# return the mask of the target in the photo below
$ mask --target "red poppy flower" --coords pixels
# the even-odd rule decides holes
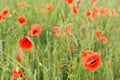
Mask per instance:
[[[69,4],[72,4],[74,0],[63,0]]]
[[[99,12],[105,16],[107,16],[110,10],[109,9],[105,7],[101,7],[99,10]]]
[[[31,29],[28,33],[28,35],[33,36],[39,36],[41,33],[41,26],[38,24],[32,24],[31,27]]]
[[[21,24],[25,24],[27,20],[25,16],[21,16],[19,17],[18,18],[18,22]]]
[[[16,5],[21,8],[26,6],[26,3],[25,2],[21,2]]]
[[[92,16],[90,17],[94,20],[98,19],[97,18],[97,16],[96,12],[92,11]]]
[[[111,15],[114,16],[115,16],[116,13],[115,10],[111,10]]]
[[[99,28],[96,32],[96,37],[100,39],[102,38],[102,32]]]
[[[72,12],[75,14],[78,14],[78,7],[77,6],[73,6],[72,8]]]
[[[70,37],[70,31],[72,27],[71,23],[70,25],[69,23],[66,27],[65,32],[66,37]]]
[[[61,32],[60,34],[60,30],[59,27],[55,26],[57,27],[54,27],[52,31],[55,36],[60,36]]]
[[[84,57],[83,60],[83,64],[86,69],[90,71],[95,71],[97,68],[101,63],[101,58],[99,54],[99,53],[94,52],[90,51],[86,52],[83,52],[84,55],[82,56]]]
[[[99,0],[91,0],[92,3],[94,3],[98,1]]]
[[[17,51],[17,59],[20,64],[22,60],[22,53],[19,51]]]
[[[104,44],[108,43],[108,38],[107,38],[103,36],[101,39],[102,40]]]
[[[113,62],[112,60],[108,62],[108,66],[112,66]]]
[[[46,5],[45,9],[48,11],[52,10],[53,6],[53,4],[49,4],[47,5]]]
[[[93,54],[93,52],[91,51],[82,51],[82,56],[83,54],[82,59],[83,60],[85,60],[86,56]]]
[[[3,20],[3,16],[1,12],[0,13],[0,21]]]
[[[24,79],[28,80],[27,76],[23,75],[21,68],[18,66],[19,67],[15,67],[17,68],[13,70],[12,73],[13,74],[11,78],[9,79],[12,80],[13,80],[20,77],[21,78],[26,78]]]
[[[88,9],[90,8],[86,9],[86,14],[85,12],[86,17],[90,17],[91,13],[90,9]]]
[[[2,14],[5,18],[9,13],[9,8],[7,6],[4,10],[3,8]]]
[[[30,37],[27,36],[23,37],[21,40],[20,38],[19,44],[20,48],[25,49],[23,50],[27,50],[31,48],[32,48],[32,42]]]
[[[93,10],[96,14],[100,11],[99,10],[95,5],[93,8]]]

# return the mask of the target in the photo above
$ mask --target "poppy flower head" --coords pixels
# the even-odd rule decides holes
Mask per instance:
[[[9,13],[9,7],[7,7],[3,9],[2,14],[5,18]]]
[[[22,73],[22,71],[20,67],[18,66],[19,67],[15,67],[17,68],[13,70],[12,73],[15,79],[16,78],[20,77],[20,76]]]
[[[19,17],[18,18],[18,22],[21,24],[25,24],[27,20],[25,16],[21,16]]]
[[[108,66],[112,66],[113,62],[112,60],[108,62]]]
[[[72,8],[72,12],[75,14],[78,14],[78,7],[77,6],[73,6]]]
[[[69,32],[72,28],[72,25],[70,24],[69,23],[66,27],[65,32]]]
[[[116,14],[115,10],[111,10],[111,15],[113,16],[117,15]]]
[[[23,75],[21,68],[18,66],[17,65],[16,70],[15,68],[12,72],[12,77],[9,79],[12,80],[16,79],[20,77],[21,78],[26,78],[24,79],[28,80],[27,76]]]
[[[25,2],[21,2],[16,5],[21,8],[26,6],[26,3]]]
[[[99,11],[102,15],[107,16],[110,10],[109,9],[105,7],[101,7],[99,10]]]
[[[102,38],[102,32],[99,28],[96,32],[96,37],[100,39]]]
[[[99,0],[91,0],[91,3],[94,3],[98,1]]]
[[[4,20],[3,19],[3,16],[1,12],[0,13],[0,21]]]
[[[66,3],[71,4],[72,4],[74,0],[64,0]]]
[[[109,40],[107,40],[109,39],[103,36],[101,39],[102,40],[104,44],[108,43]]]
[[[31,28],[30,32],[29,32],[31,36],[39,36],[41,33],[41,26],[38,24],[33,24],[32,23]]]
[[[97,18],[97,16],[96,12],[92,11],[92,16],[90,17],[94,20],[98,19]]]
[[[27,36],[23,37],[23,38],[19,40],[19,44],[20,48],[24,49],[25,50],[30,50],[28,49],[32,48],[32,42],[30,37]]]
[[[82,56],[84,57],[83,60],[83,65],[87,70],[91,71],[95,71],[100,64],[101,62],[101,58],[99,54],[99,53],[94,52],[90,51],[86,52],[83,52],[84,55]]]
[[[70,30],[72,29],[72,25],[70,24],[68,24],[65,29],[65,33],[66,37],[70,37]]]
[[[97,53],[93,53],[95,54],[91,54],[88,58],[87,56],[84,62],[84,67],[89,70],[91,71],[95,71],[98,66],[100,65],[101,61],[100,55]]]
[[[90,8],[86,9],[86,14],[85,12],[86,17],[90,17],[91,13],[90,9],[88,9]]]
[[[91,51],[82,51],[83,56],[86,57],[88,55],[90,55],[94,53]]]
[[[54,27],[52,31],[55,36],[60,36],[61,32],[60,34],[60,30],[59,27],[55,26],[57,27]]]
[[[22,53],[19,51],[17,51],[17,59],[20,64],[22,60]]]
[[[93,8],[93,10],[96,14],[100,11],[99,10],[95,5]]]
[[[52,10],[53,6],[53,4],[49,4],[47,5],[46,5],[45,9],[48,11]]]

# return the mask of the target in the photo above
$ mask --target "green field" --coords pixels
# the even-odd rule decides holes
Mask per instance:
[[[100,0],[94,3],[91,3],[91,0],[83,0],[78,4],[77,0],[74,0],[72,4],[69,4],[63,0],[0,0],[0,16],[4,9],[8,8],[9,12],[3,19],[0,19],[0,80],[9,80],[13,75],[13,69],[14,71],[18,65],[21,69],[23,74],[27,76],[28,80],[120,80],[120,0]],[[96,52],[100,55],[101,61],[100,66],[99,64],[95,71],[91,71],[83,66],[82,53],[84,51],[91,51]],[[20,47],[19,44],[20,39],[27,35],[28,32],[31,28],[31,24],[39,24],[41,28],[41,33],[37,36],[30,36],[32,43],[32,48],[25,50]],[[90,17],[86,17],[85,13],[88,8],[92,11],[95,6],[99,9],[93,17],[91,12]],[[102,31],[102,35],[108,39],[108,42],[104,43],[104,40],[100,38],[100,39],[95,35],[98,29]],[[27,21],[23,24],[18,23],[18,18],[21,16],[25,16]],[[105,15],[99,12],[100,7],[104,7],[106,8],[105,12],[108,8],[108,14]],[[54,35],[53,28],[57,26],[61,33],[57,36]],[[20,51],[22,58],[21,63],[18,62],[17,57],[17,51]],[[70,24],[71,28],[69,31],[69,35],[70,36],[66,37],[66,26]],[[78,10],[76,14],[72,10],[74,5],[80,6],[78,8],[74,8]],[[52,6],[51,10],[46,10],[46,5],[51,4]],[[19,75],[15,80],[26,80]],[[111,10],[115,11],[115,15],[112,15]],[[21,2],[24,2],[25,4],[20,5]]]

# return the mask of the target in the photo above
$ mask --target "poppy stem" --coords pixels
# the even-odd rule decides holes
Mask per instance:
[[[66,16],[65,15],[65,11],[63,10],[61,10],[61,15],[64,26],[65,24],[65,20]]]
[[[92,72],[92,80],[96,80],[94,79],[95,77],[94,76],[94,72]]]

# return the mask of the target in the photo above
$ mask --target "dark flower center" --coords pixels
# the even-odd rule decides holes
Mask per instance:
[[[90,64],[91,65],[95,63],[96,63],[97,60],[93,60]]]
[[[36,34],[38,32],[35,30],[34,29],[33,34]]]
[[[29,41],[26,37],[25,42]]]

